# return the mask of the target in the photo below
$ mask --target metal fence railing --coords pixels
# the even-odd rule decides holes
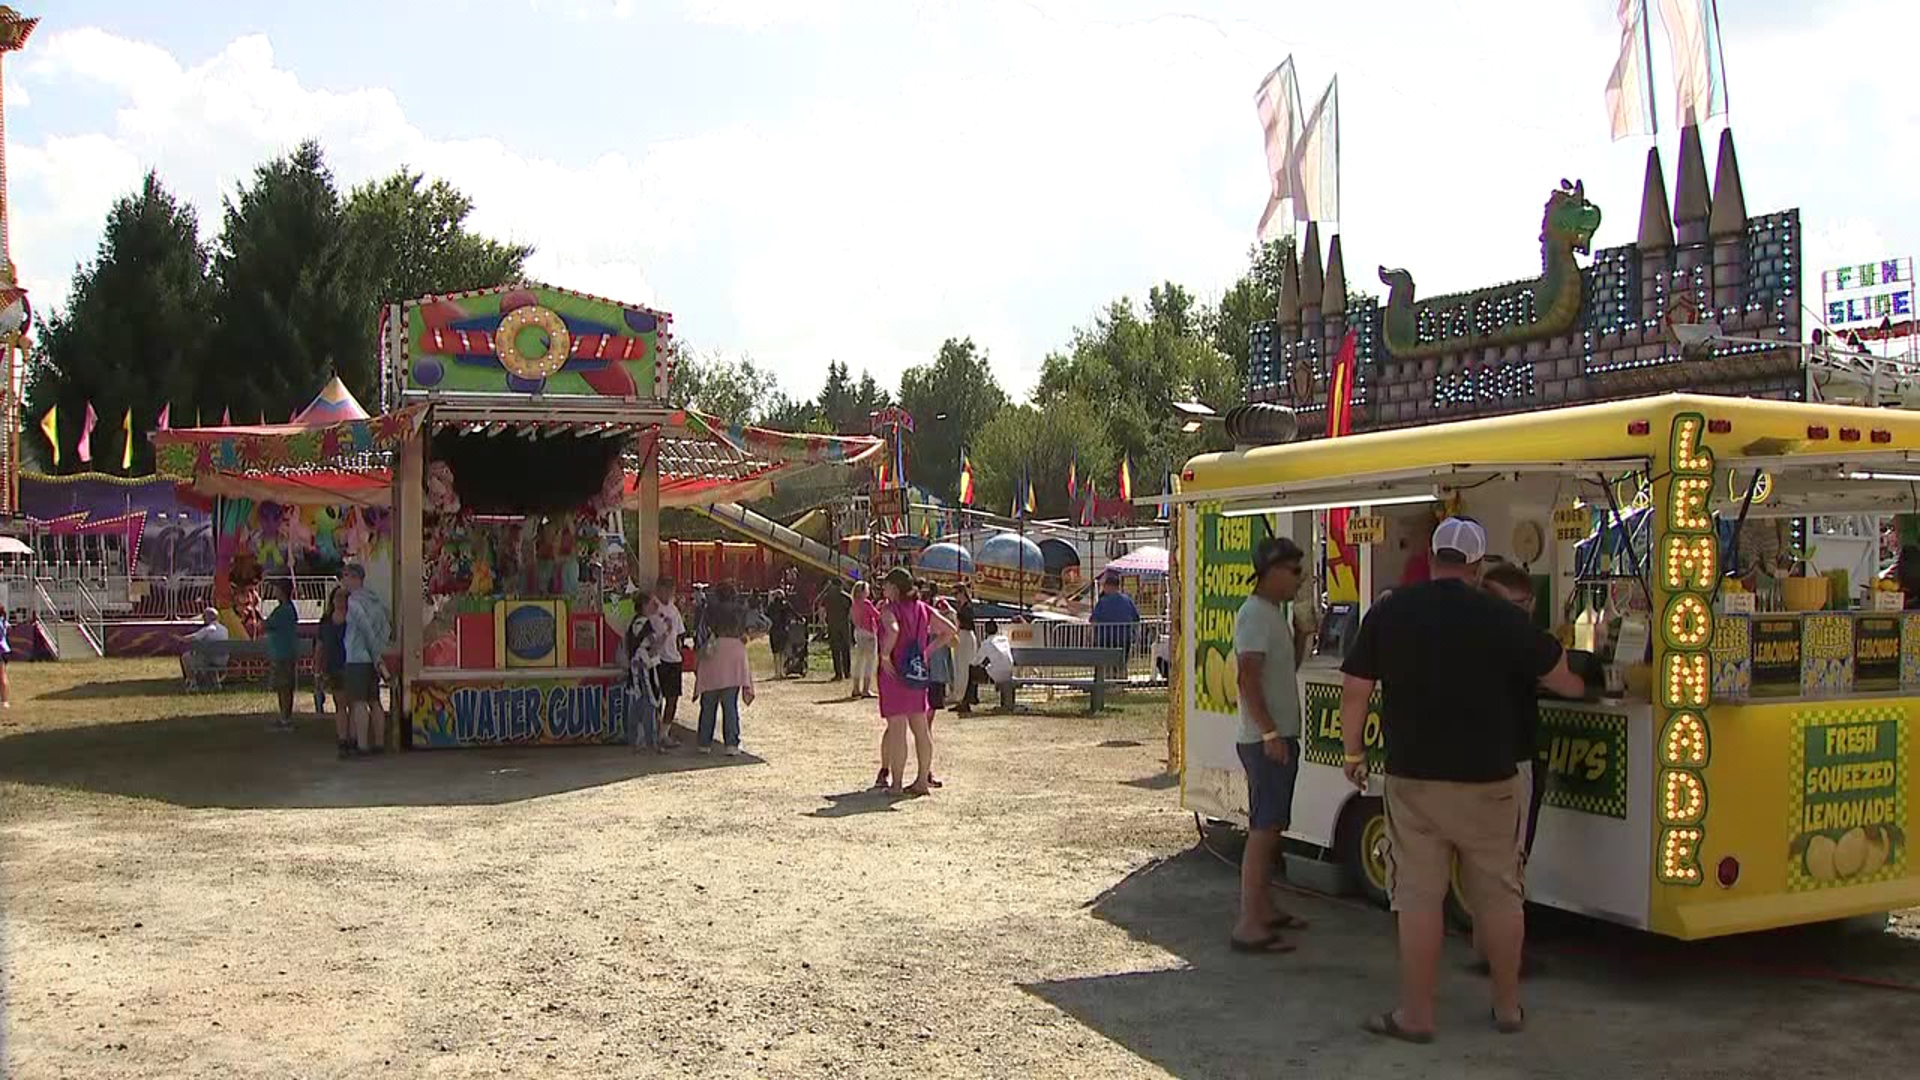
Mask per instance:
[[[1010,644],[1015,648],[1124,648],[1126,652],[1124,673],[1127,684],[1152,684],[1166,681],[1159,662],[1164,658],[1168,624],[1164,621],[1143,621],[1136,623],[1097,624],[1074,622],[1040,622],[1007,628]],[[1092,669],[1058,669],[1032,670],[1016,667],[1016,677],[1039,676],[1066,678],[1091,678]]]

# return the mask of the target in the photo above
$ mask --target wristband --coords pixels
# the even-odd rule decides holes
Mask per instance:
[[[1277,741],[1281,737],[1277,730],[1271,730],[1262,734],[1261,738],[1263,742]]]
[[[1349,752],[1344,754],[1344,762],[1347,764],[1356,764],[1364,762],[1367,759],[1365,753],[1353,753]]]

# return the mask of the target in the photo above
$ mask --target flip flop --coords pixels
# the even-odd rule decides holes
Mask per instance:
[[[1374,1035],[1419,1045],[1429,1044],[1434,1041],[1434,1033],[1412,1031],[1401,1027],[1395,1018],[1393,1012],[1390,1010],[1380,1014],[1370,1016],[1362,1023],[1363,1030]]]
[[[1284,954],[1293,952],[1296,948],[1293,944],[1283,941],[1277,933],[1257,941],[1248,941],[1230,936],[1229,947],[1232,952],[1246,954]]]
[[[1513,1020],[1502,1020],[1496,1011],[1490,1010],[1490,1016],[1494,1030],[1503,1035],[1517,1034],[1525,1030],[1526,1024],[1526,1015],[1523,1007],[1519,1016]]]
[[[1289,912],[1275,917],[1268,924],[1269,928],[1275,931],[1303,931],[1310,928],[1310,923]]]

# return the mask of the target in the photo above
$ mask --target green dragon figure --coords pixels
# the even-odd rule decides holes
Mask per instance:
[[[1575,251],[1585,254],[1602,218],[1599,208],[1585,198],[1583,182],[1563,182],[1546,203],[1541,237],[1543,273],[1538,279],[1414,302],[1415,283],[1408,270],[1379,267],[1379,278],[1390,290],[1382,316],[1382,336],[1389,354],[1396,359],[1419,359],[1472,349],[1505,345],[1552,336],[1572,328],[1581,311],[1583,286]]]

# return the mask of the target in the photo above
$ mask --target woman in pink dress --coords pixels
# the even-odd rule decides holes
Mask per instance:
[[[885,577],[883,588],[886,603],[880,611],[878,695],[881,715],[887,726],[882,740],[883,766],[891,779],[887,792],[901,795],[909,732],[913,740],[918,771],[916,782],[904,790],[919,795],[929,794],[933,760],[931,729],[928,720],[928,695],[925,686],[912,686],[901,677],[910,654],[918,653],[920,676],[926,676],[925,658],[931,651],[946,644],[954,634],[953,624],[917,599],[911,574],[898,566]]]

